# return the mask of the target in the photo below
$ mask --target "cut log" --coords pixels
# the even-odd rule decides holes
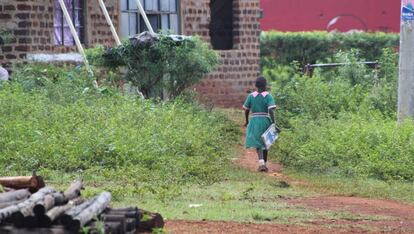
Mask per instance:
[[[89,228],[88,233],[91,234],[112,233],[110,234],[121,234],[125,232],[122,232],[122,228],[121,223],[117,222],[105,222],[102,228],[102,224],[96,222],[92,222],[88,227]]]
[[[18,200],[9,202],[1,203],[0,204],[0,209],[6,208],[7,207],[18,204],[26,200],[27,199],[22,199],[24,200]]]
[[[46,187],[41,189],[37,192],[33,194],[26,200],[21,203],[7,207],[6,208],[0,209],[0,223],[4,220],[9,217],[13,214],[17,212],[23,211],[24,214],[28,213],[30,212],[25,209],[27,209],[31,211],[36,203],[40,201],[47,195],[55,192],[57,191],[50,187]]]
[[[18,189],[20,190],[9,191],[11,192],[0,193],[0,203],[6,203],[20,200],[28,198],[32,194],[27,190],[29,189]]]
[[[115,215],[111,215],[107,214],[102,217],[102,219],[104,223],[113,222],[119,222],[121,225],[121,229],[122,233],[125,233],[127,230],[126,219],[125,215],[119,215],[121,214]]]
[[[70,231],[63,228],[65,227],[62,226],[55,226],[52,228],[38,228],[34,229],[22,228],[16,228],[10,225],[6,225],[8,226],[1,226],[0,229],[0,234],[72,234],[74,233]]]
[[[43,215],[50,209],[55,205],[55,199],[53,195],[53,194],[51,195],[46,195],[43,200],[39,201],[33,208],[33,213],[37,216],[41,216]]]
[[[140,221],[138,222],[137,226],[137,230],[140,231],[152,231],[153,229],[162,228],[164,227],[164,220],[160,213],[151,213],[151,212],[140,209],[139,210],[139,211],[142,215],[142,217]]]
[[[76,180],[78,181],[74,181],[64,193],[64,197],[65,197],[67,201],[74,199],[80,196],[81,195],[81,191],[83,188],[83,182],[80,180]]]
[[[134,227],[138,225],[139,221],[141,220],[143,216],[142,214],[137,207],[130,207],[128,208],[124,208],[118,209],[120,208],[114,209],[108,209],[105,213],[104,215],[118,215],[122,214],[123,215],[127,218],[135,220],[134,225]]]
[[[45,184],[43,179],[41,176],[37,176],[34,172],[32,176],[27,176],[7,177],[0,177],[0,184],[5,187],[16,189],[29,189],[29,191],[33,193],[38,191],[41,188],[45,187]]]
[[[99,215],[106,209],[110,202],[111,198],[111,194],[108,192],[103,192],[96,198],[94,202],[75,217],[70,224],[70,225],[65,226],[68,228],[74,231],[79,231],[81,227],[90,222],[93,218],[98,216]]]
[[[39,222],[42,227],[50,227],[55,220],[56,220],[67,211],[73,207],[78,205],[82,203],[84,199],[78,198],[75,199],[70,201],[65,205],[61,206],[57,206],[53,208],[46,213],[46,215],[39,217]]]
[[[61,223],[65,226],[69,226],[73,219],[80,213],[89,206],[95,201],[96,197],[93,198],[78,205],[71,208],[63,214],[61,218],[60,219]]]

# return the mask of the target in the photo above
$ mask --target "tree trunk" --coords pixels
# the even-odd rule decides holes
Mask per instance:
[[[12,201],[10,202],[0,203],[0,209],[6,208],[13,205],[16,205],[26,200],[27,199],[24,199],[20,200]]]
[[[32,194],[26,189],[19,189],[21,190],[9,191],[11,192],[0,193],[0,203],[6,203],[11,202],[28,198]]]
[[[71,208],[63,214],[61,218],[60,219],[61,223],[65,226],[69,226],[74,218],[75,217],[85,209],[89,206],[95,201],[96,197],[95,197],[91,199]]]
[[[36,216],[40,216],[43,215],[50,209],[55,205],[55,199],[53,195],[46,195],[43,200],[42,200],[36,204],[33,208],[33,212]]]
[[[128,218],[133,218],[137,220],[137,221],[141,220],[143,215],[142,214],[137,207],[131,207],[127,208],[123,208],[119,209],[120,208],[114,209],[109,209],[104,213],[109,215],[112,214],[122,214],[126,216]]]
[[[9,217],[13,214],[22,210],[23,210],[25,214],[29,212],[25,210],[29,208],[31,209],[29,210],[33,209],[33,206],[38,202],[42,200],[47,195],[56,192],[53,188],[49,187],[46,187],[41,189],[37,192],[31,195],[29,199],[26,200],[21,203],[14,205],[1,209],[0,210],[0,223],[4,220]]]
[[[29,191],[33,193],[38,191],[39,189],[44,187],[45,185],[44,181],[42,177],[38,176],[35,173],[31,176],[27,176],[7,177],[0,177],[0,184],[5,187],[16,189],[29,189]]]
[[[106,209],[110,202],[111,198],[111,194],[108,192],[103,192],[97,197],[93,203],[76,216],[70,224],[69,226],[65,226],[72,230],[77,231],[82,227],[100,214]]]
[[[67,211],[73,207],[78,205],[82,203],[83,201],[84,200],[80,198],[76,198],[76,199],[69,201],[68,204],[62,206],[58,206],[53,208],[46,213],[46,215],[40,217],[39,220],[41,226],[44,227],[50,227],[55,220],[56,220]]]
[[[78,181],[74,181],[64,193],[64,196],[66,199],[68,201],[80,196],[81,195],[81,191],[83,188],[83,182],[80,180],[76,180]]]

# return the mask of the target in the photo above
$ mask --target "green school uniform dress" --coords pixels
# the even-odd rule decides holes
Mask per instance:
[[[243,108],[251,111],[251,115],[247,129],[245,144],[245,148],[250,148],[265,149],[265,146],[261,138],[261,136],[269,127],[272,123],[269,114],[269,109],[276,108],[275,102],[273,96],[268,92],[264,92],[260,93],[256,91],[248,95],[244,103]]]

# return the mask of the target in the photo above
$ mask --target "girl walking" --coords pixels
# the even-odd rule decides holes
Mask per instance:
[[[269,171],[266,165],[268,152],[260,136],[269,128],[272,123],[275,123],[274,111],[276,107],[275,102],[271,94],[266,91],[267,82],[264,77],[261,76],[256,79],[255,85],[257,90],[248,95],[244,103],[243,107],[245,110],[245,116],[247,129],[246,138],[245,144],[246,148],[255,148],[257,152],[259,160],[259,166],[258,171],[263,172]],[[251,111],[252,114],[249,121],[249,115]]]

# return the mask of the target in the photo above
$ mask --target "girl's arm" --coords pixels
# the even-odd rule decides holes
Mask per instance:
[[[249,116],[250,110],[249,109],[245,109],[245,124],[246,128],[249,122]]]
[[[275,108],[271,108],[270,110],[269,108],[269,113],[272,123],[275,124]]]

